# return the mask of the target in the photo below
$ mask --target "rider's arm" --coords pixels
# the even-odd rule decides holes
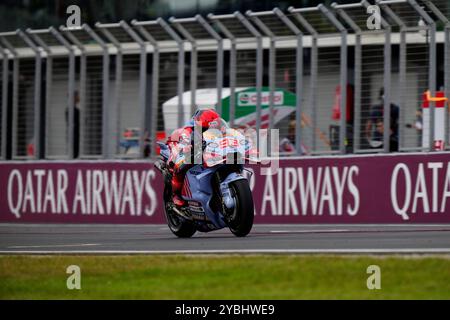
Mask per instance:
[[[176,170],[180,170],[186,163],[191,151],[192,129],[188,127],[189,128],[184,128],[179,137],[179,140],[176,149],[177,154],[176,154],[174,163],[175,167]]]

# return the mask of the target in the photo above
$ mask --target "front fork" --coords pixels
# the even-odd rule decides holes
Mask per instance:
[[[234,209],[235,205],[235,199],[234,199],[228,182],[221,182],[220,185],[220,192],[222,196],[222,202],[226,209],[230,210]]]
[[[237,180],[241,179],[240,177],[235,177],[236,173],[229,173],[231,174],[223,181],[221,181],[219,173],[216,173],[217,184],[218,183],[219,184],[219,188],[221,197],[221,201],[224,213],[228,212],[234,209],[236,205],[236,201],[232,190],[230,187],[230,183]],[[230,175],[233,175],[233,177],[230,177]],[[245,179],[245,178],[242,177],[242,179]]]
[[[229,187],[227,188],[222,188],[222,182],[220,176],[220,175],[217,171],[215,174],[215,184],[216,184],[220,202],[221,209],[223,216],[225,219],[226,223],[229,223],[230,217],[230,211],[227,207],[225,203],[225,199],[224,194],[225,193],[227,197],[230,192]]]

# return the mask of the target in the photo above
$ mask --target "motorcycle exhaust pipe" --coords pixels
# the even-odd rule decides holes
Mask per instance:
[[[173,206],[172,209],[173,211],[184,218],[189,220],[193,220],[192,217],[189,216],[181,210],[180,211],[177,207]]]

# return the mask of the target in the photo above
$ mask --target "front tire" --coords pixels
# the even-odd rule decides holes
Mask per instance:
[[[230,231],[237,237],[244,237],[249,234],[252,228],[254,219],[254,205],[251,191],[249,185],[248,180],[238,180],[230,184],[230,187],[232,190],[235,201],[235,207],[230,217],[229,226]]]

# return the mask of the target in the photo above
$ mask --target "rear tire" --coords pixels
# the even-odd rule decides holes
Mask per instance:
[[[254,205],[251,191],[249,185],[248,180],[238,180],[230,184],[230,188],[231,188],[236,202],[235,207],[231,215],[231,220],[229,223],[229,229],[235,236],[240,237],[244,237],[249,234],[252,228],[254,219]]]
[[[193,236],[197,230],[194,224],[190,221],[184,219],[177,214],[177,213],[170,209],[170,205],[173,205],[171,197],[172,197],[171,187],[166,185],[164,193],[164,207],[165,217],[169,228],[173,234],[180,238],[189,238]]]

